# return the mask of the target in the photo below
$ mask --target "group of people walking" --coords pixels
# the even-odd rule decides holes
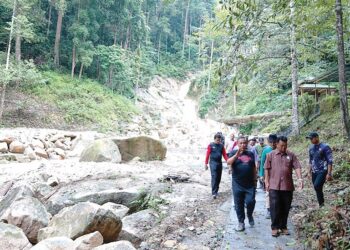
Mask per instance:
[[[255,199],[257,184],[265,191],[266,209],[266,218],[271,220],[271,235],[275,237],[290,234],[287,227],[287,222],[295,188],[293,177],[293,170],[297,177],[296,183],[299,190],[303,189],[304,184],[301,169],[301,165],[296,155],[292,152],[288,150],[288,138],[284,136],[278,136],[275,134],[270,134],[267,139],[269,145],[265,145],[265,138],[251,138],[241,135],[236,140],[234,133],[231,133],[229,140],[225,142],[223,134],[219,132],[215,134],[214,141],[208,145],[205,163],[206,171],[210,165],[212,195],[213,199],[217,199],[222,172],[222,158],[224,158],[229,168],[229,174],[232,175],[232,191],[238,222],[236,231],[245,231],[245,219],[247,215],[249,226],[254,227],[255,223],[253,215],[256,201]],[[332,152],[330,148],[327,144],[320,142],[319,135],[315,132],[311,132],[307,137],[311,143],[309,150],[309,167],[308,176],[312,181],[320,208],[324,203],[323,186],[325,182],[332,180],[332,169],[333,161]]]

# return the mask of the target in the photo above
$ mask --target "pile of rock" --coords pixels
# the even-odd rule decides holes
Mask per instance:
[[[28,161],[40,159],[47,159],[62,160],[67,157],[67,151],[72,150],[77,143],[79,138],[76,134],[68,133],[70,134],[58,133],[50,133],[43,135],[35,136],[31,138],[18,138],[10,136],[7,136],[0,138],[0,153],[2,153],[0,156],[0,160],[11,161]]]
[[[9,190],[0,202],[0,249],[6,249],[63,250],[84,250],[93,249],[100,250],[107,249],[111,250],[116,249],[122,249],[131,250],[139,247],[142,241],[137,226],[145,222],[145,220],[154,222],[156,218],[152,215],[152,211],[146,210],[128,216],[129,208],[123,205],[110,202],[100,205],[90,202],[80,202],[72,206],[66,207],[53,216],[47,210],[45,204],[40,201],[29,186],[18,186]]]

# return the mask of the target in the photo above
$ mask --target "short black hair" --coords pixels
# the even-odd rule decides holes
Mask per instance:
[[[222,135],[218,133],[217,132],[214,136],[214,140],[218,138],[219,139],[223,138],[222,137]]]
[[[289,139],[285,136],[280,136],[277,138],[277,142],[280,142],[281,141],[286,143],[288,140]]]
[[[244,141],[248,141],[248,140],[247,136],[244,136],[242,135],[238,137],[237,140],[238,141],[242,139],[246,140]]]
[[[278,138],[276,134],[270,134],[268,137],[268,142],[271,143],[277,142],[277,138]]]

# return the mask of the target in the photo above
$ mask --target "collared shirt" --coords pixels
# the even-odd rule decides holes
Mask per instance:
[[[311,145],[309,148],[309,162],[312,168],[312,172],[316,173],[322,171],[327,170],[329,165],[333,165],[333,160],[332,151],[330,147],[326,144],[325,143],[321,143],[317,145]]]
[[[268,154],[265,163],[265,170],[269,171],[269,181],[270,189],[275,190],[289,191],[293,191],[294,187],[292,173],[292,169],[302,168],[295,154],[287,150],[285,154],[277,150],[273,150],[272,152]]]
[[[207,148],[207,151],[205,160],[205,164],[208,164],[210,157],[210,163],[213,164],[222,164],[222,156],[227,162],[228,157],[227,156],[226,151],[223,145],[224,144],[219,143],[219,144],[214,143],[210,143]]]

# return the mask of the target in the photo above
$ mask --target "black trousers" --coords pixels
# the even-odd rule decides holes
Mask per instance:
[[[222,172],[223,166],[222,168],[222,163],[210,163],[211,179],[212,195],[217,195],[219,190],[219,186],[221,181]]]
[[[247,211],[247,215],[248,219],[252,217],[255,206],[256,201],[255,200],[255,193],[256,191],[255,186],[249,187],[243,187],[237,183],[233,180],[232,181],[232,188],[235,206],[235,208],[238,220],[240,223],[244,223],[245,218],[245,214],[244,205],[246,204]]]
[[[314,173],[312,173],[312,181],[314,188],[316,192],[317,199],[320,206],[321,206],[324,204],[324,200],[323,187],[326,180],[327,172],[327,170],[325,170],[320,172]]]
[[[272,230],[281,229],[287,229],[287,223],[289,212],[291,205],[293,197],[293,191],[269,190],[270,204],[271,222],[271,226]]]

